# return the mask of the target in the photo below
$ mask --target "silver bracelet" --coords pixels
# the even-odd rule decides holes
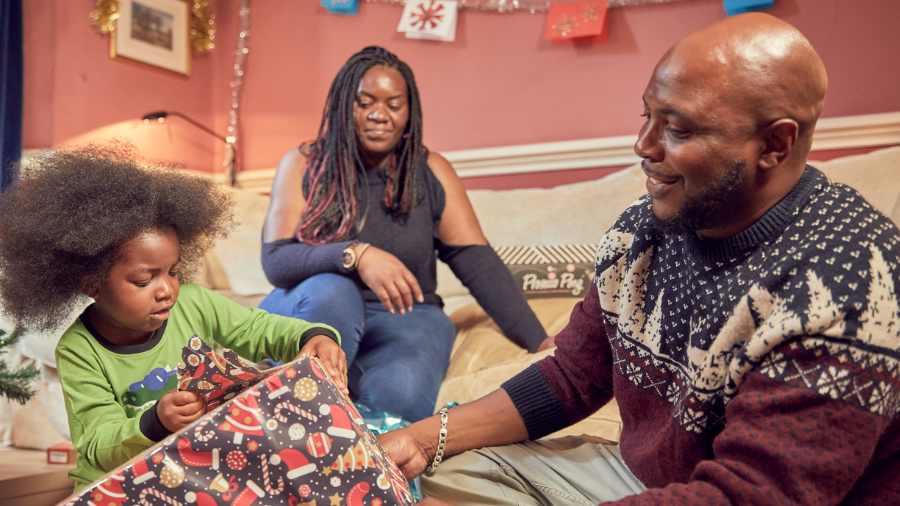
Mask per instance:
[[[434,473],[439,464],[442,462],[447,436],[448,407],[444,407],[439,411],[441,422],[441,428],[439,432],[439,441],[434,460],[432,464],[426,469],[429,474]]]

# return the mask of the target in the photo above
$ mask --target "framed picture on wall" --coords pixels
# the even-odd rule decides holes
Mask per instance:
[[[189,3],[179,0],[119,0],[119,17],[116,21],[116,28],[111,35],[110,55],[114,58],[122,57],[148,64],[185,75],[189,74],[190,53],[189,44]]]

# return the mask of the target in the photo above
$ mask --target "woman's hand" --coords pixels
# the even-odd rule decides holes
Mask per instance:
[[[540,344],[535,353],[543,351],[555,347],[555,336],[549,336]]]
[[[357,270],[362,281],[378,296],[386,310],[393,314],[396,307],[402,315],[413,309],[413,299],[423,303],[424,301],[421,289],[415,277],[403,263],[393,255],[373,246],[369,246],[359,258]]]
[[[164,394],[156,406],[157,414],[162,424],[171,432],[175,432],[187,426],[206,414],[207,399],[205,395],[187,391],[180,391],[173,389]]]
[[[301,350],[296,359],[316,357],[321,361],[323,366],[340,389],[345,395],[349,395],[347,375],[347,366],[346,357],[340,346],[328,336],[318,335],[311,338]]]
[[[377,435],[376,437],[383,448],[396,464],[407,479],[411,480],[423,472],[431,462],[424,447],[416,442],[413,429],[405,428]]]

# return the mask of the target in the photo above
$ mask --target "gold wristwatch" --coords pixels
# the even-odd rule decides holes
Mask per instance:
[[[342,255],[342,266],[349,271],[355,271],[357,267],[358,262],[357,261],[356,246],[360,244],[359,242],[353,242],[344,249]]]

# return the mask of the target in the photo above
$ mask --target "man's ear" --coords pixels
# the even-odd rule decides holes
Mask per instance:
[[[83,288],[83,293],[96,301],[100,296],[100,290],[97,288]]]
[[[782,163],[790,154],[792,149],[796,143],[799,132],[799,126],[797,122],[788,118],[784,118],[776,121],[768,125],[763,132],[764,149],[759,158],[758,167],[765,169],[770,169],[775,167]]]

